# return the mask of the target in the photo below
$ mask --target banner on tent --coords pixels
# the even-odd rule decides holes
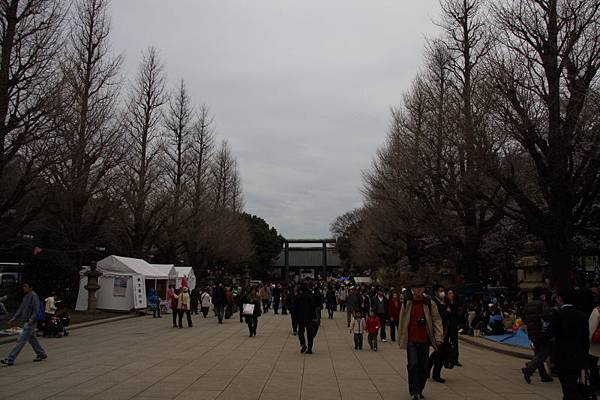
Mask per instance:
[[[126,294],[128,277],[114,277],[113,280],[114,280],[113,291],[113,296],[122,297],[126,297]]]
[[[142,275],[132,275],[134,290],[134,308],[138,309],[140,308],[144,308],[147,306],[146,297],[146,291],[145,280]]]

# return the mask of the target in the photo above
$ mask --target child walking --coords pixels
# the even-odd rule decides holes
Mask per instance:
[[[375,314],[374,310],[370,310],[369,317],[366,322],[366,330],[368,333],[368,340],[371,350],[377,351],[377,338],[380,327],[380,321],[379,317]]]
[[[366,324],[365,320],[360,311],[356,311],[354,315],[350,327],[350,332],[354,334],[355,350],[362,350],[363,344],[363,336]]]

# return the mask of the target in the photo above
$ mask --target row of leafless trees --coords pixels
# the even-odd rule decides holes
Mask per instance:
[[[509,0],[498,2],[479,0],[442,0],[441,36],[428,42],[423,66],[400,107],[392,111],[391,127],[386,142],[378,152],[371,168],[365,174],[364,207],[339,219],[333,227],[336,232],[345,232],[356,260],[369,264],[393,265],[405,260],[416,270],[428,255],[456,266],[471,282],[481,278],[482,250],[498,239],[498,232],[509,226],[513,233],[521,232],[511,247],[518,248],[529,234],[541,241],[556,283],[567,283],[573,256],[583,251],[581,243],[597,237],[600,175],[600,90],[598,75],[600,64],[600,0]]]
[[[10,249],[19,233],[33,231],[40,246],[77,254],[79,263],[95,256],[97,247],[140,258],[152,256],[169,262],[185,261],[200,267],[218,263],[241,263],[250,255],[248,230],[240,217],[243,201],[238,165],[227,142],[216,143],[212,118],[206,107],[195,107],[183,81],[174,91],[168,88],[163,64],[157,51],[151,47],[144,54],[134,80],[124,84],[121,74],[122,57],[114,54],[110,44],[109,0],[78,0],[72,3],[60,0],[8,0],[0,2],[0,233],[0,245]]]

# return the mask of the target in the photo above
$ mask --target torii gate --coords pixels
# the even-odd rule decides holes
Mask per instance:
[[[325,273],[330,266],[339,266],[339,262],[335,263],[335,265],[330,265],[327,252],[332,250],[327,244],[336,244],[336,239],[284,239],[283,260],[283,266],[280,259],[278,264],[282,267],[282,278],[287,281],[288,277],[290,266],[302,268],[302,267],[315,268],[315,277],[318,277],[317,267],[322,267]],[[310,264],[312,265],[290,265],[290,250],[297,252],[305,250],[308,252],[314,252],[318,248],[294,247],[290,247],[290,244],[320,244],[321,254],[320,265]]]

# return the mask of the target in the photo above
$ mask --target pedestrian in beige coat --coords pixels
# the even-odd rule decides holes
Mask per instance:
[[[188,327],[192,327],[191,308],[191,299],[188,288],[184,286],[181,291],[181,293],[177,296],[178,304],[178,313],[179,311],[178,320],[178,327],[181,328],[183,327],[182,320],[184,314],[186,314]]]
[[[398,335],[399,347],[407,350],[409,390],[413,400],[421,399],[428,373],[429,351],[430,346],[436,348],[443,343],[444,334],[442,321],[435,303],[428,296],[424,294],[425,284],[421,282],[415,282],[412,286],[412,295],[404,299],[401,306]]]

